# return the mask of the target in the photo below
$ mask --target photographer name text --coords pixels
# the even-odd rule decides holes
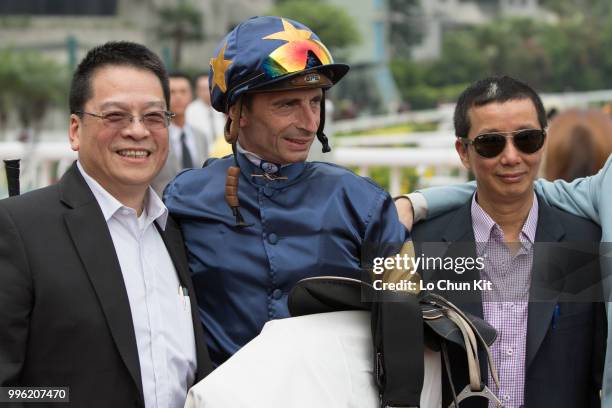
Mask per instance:
[[[488,291],[492,290],[492,282],[484,279],[469,281],[465,281],[461,282],[449,280],[440,280],[433,282],[425,282],[421,280],[415,281],[405,279],[397,282],[384,282],[380,280],[374,280],[373,284],[374,290],[390,290],[401,291],[418,292],[423,290],[432,291],[474,291],[472,290]]]

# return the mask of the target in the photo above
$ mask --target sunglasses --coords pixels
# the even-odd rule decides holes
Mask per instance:
[[[515,147],[520,151],[527,154],[531,154],[536,152],[543,146],[546,134],[546,130],[536,129],[524,129],[511,132],[496,132],[481,134],[477,136],[473,140],[463,139],[465,145],[471,144],[479,155],[486,158],[493,158],[500,154],[505,148],[507,139],[511,139]]]

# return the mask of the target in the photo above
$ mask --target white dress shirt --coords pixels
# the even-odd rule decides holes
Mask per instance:
[[[172,122],[169,127],[169,135],[170,147],[178,161],[178,163],[182,163],[182,151],[181,134],[185,131],[185,142],[191,155],[192,161],[196,167],[199,167],[199,158],[197,153],[198,151],[194,133],[190,126],[187,124],[182,128],[177,126]]]
[[[79,161],[77,166],[98,202],[108,226],[120,265],[129,301],[137,345],[145,404],[145,408],[166,408],[183,407],[188,389],[195,379],[196,365],[195,341],[189,297],[184,295],[175,269],[166,247],[154,224],[155,221],[164,230],[169,212],[160,199],[150,187],[146,194],[144,210],[139,218],[136,211],[123,205],[85,172]]]

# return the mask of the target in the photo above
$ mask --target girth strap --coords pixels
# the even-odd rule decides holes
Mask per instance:
[[[422,313],[417,296],[407,293],[388,291],[378,291],[372,306],[372,330],[374,346],[375,370],[375,376],[380,392],[381,408],[404,407],[419,407],[424,378],[424,339]]]

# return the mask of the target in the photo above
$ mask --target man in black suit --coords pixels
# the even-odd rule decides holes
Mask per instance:
[[[477,193],[459,209],[416,225],[412,231],[416,254],[423,256],[432,267],[420,269],[424,280],[433,284],[450,300],[472,314],[483,318],[497,329],[498,337],[491,350],[501,380],[498,388],[489,374],[488,385],[507,407],[594,407],[599,405],[606,333],[605,314],[597,283],[600,278],[596,248],[602,231],[595,224],[551,207],[535,194],[533,184],[539,168],[545,138],[546,116],[540,97],[526,84],[508,77],[482,79],[467,88],[459,98],[455,112],[456,149],[463,163],[476,176]],[[466,367],[465,351],[450,347],[450,367]],[[453,370],[452,379],[457,392],[462,391],[469,381],[466,370]],[[472,399],[464,402],[460,407],[487,407],[486,400]],[[448,378],[444,378],[444,406],[452,401]],[[448,268],[434,262],[437,257],[448,263]],[[486,370],[486,359],[481,355],[481,369]],[[457,282],[471,286],[451,286]],[[482,280],[490,283],[473,284]]]
[[[182,407],[189,387],[207,374],[211,367],[195,305],[195,300],[180,232],[168,215],[167,209],[148,184],[164,164],[168,150],[169,100],[168,77],[159,58],[144,46],[125,42],[112,42],[92,49],[80,64],[73,76],[70,93],[70,145],[78,154],[78,160],[55,185],[0,201],[0,387],[31,386],[69,387],[70,407]]]

